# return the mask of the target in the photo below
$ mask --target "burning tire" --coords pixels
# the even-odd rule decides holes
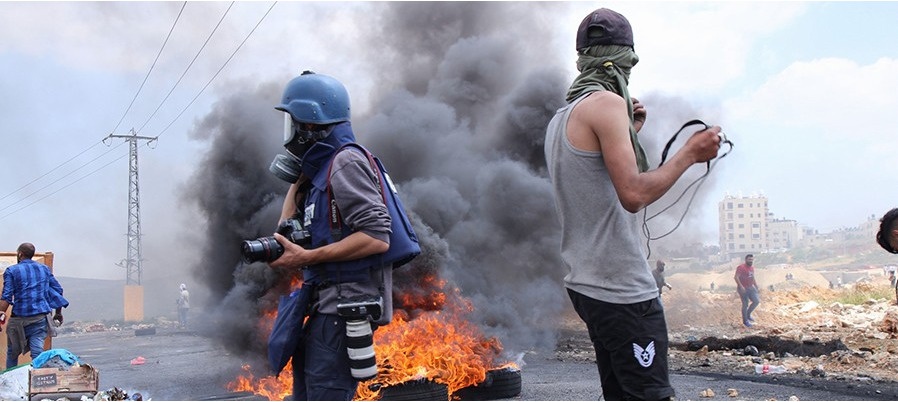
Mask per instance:
[[[415,381],[410,381],[397,385],[387,387],[381,390],[380,395],[380,400],[389,401],[449,401],[448,386],[444,384],[440,384],[429,380],[417,380]]]
[[[508,368],[492,370],[488,372],[485,380],[479,384],[459,389],[453,396],[463,401],[492,400],[516,397],[521,394],[522,384],[520,370]]]

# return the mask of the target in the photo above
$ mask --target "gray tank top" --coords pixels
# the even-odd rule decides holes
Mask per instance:
[[[645,238],[641,232],[641,220],[638,215],[623,209],[607,170],[601,153],[578,150],[568,141],[566,134],[568,120],[573,109],[585,96],[558,110],[548,125],[544,151],[554,192],[555,206],[562,230],[561,259],[569,271],[564,280],[566,287],[591,298],[610,303],[621,304],[637,303],[658,297],[658,290],[643,251]]]

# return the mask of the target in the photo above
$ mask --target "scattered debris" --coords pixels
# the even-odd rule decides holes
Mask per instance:
[[[81,401],[123,401],[127,400],[136,401],[144,401],[143,396],[139,393],[136,392],[129,396],[127,392],[121,389],[115,387],[105,391],[101,391],[96,394],[93,399],[82,397]]]
[[[740,395],[739,394],[738,390],[731,388],[729,389],[727,389],[727,396],[731,398],[736,398]]]
[[[787,369],[781,365],[775,365],[773,366],[765,364],[755,364],[755,374],[777,374],[786,373]]]
[[[133,365],[141,365],[146,363],[146,359],[144,357],[140,356],[138,356],[130,361],[130,364]]]
[[[146,328],[141,328],[135,329],[135,336],[139,336],[154,335],[156,334],[156,328],[154,327],[144,327]]]
[[[696,352],[696,356],[699,357],[703,357],[708,355],[709,351],[709,349],[707,345],[703,345],[702,348],[697,351]]]

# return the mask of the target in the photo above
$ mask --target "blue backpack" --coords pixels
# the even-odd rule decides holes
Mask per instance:
[[[382,255],[383,265],[392,264],[392,268],[397,268],[409,262],[421,253],[419,242],[399,196],[385,168],[380,160],[359,144],[355,143],[347,143],[334,152],[334,156],[346,147],[352,147],[361,151],[367,158],[372,169],[376,174],[377,180],[384,203],[387,208],[391,218],[390,248]],[[332,157],[328,172],[328,181],[327,185],[328,201],[331,210],[329,215],[330,219],[331,234],[335,243],[343,236],[342,229],[342,219],[333,198],[333,194],[330,184],[330,171],[334,162]]]

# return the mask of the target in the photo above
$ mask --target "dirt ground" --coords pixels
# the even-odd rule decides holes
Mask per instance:
[[[842,277],[861,279],[840,287],[836,284],[830,288],[831,273],[793,267],[758,270],[757,279],[761,289],[761,303],[753,315],[756,321],[752,329],[741,325],[740,301],[735,291],[732,272],[697,274],[673,274],[667,278],[673,290],[665,289],[662,298],[665,307],[671,343],[670,358],[670,372],[701,372],[753,376],[757,365],[783,368],[787,374],[798,378],[832,380],[853,383],[894,383],[898,378],[898,307],[888,279],[878,270],[851,273]],[[556,353],[559,360],[594,361],[594,353],[579,318],[573,315],[564,320],[565,330]],[[792,280],[786,280],[786,273],[791,273]],[[883,296],[874,299],[865,295]],[[709,290],[713,281],[715,290]]]

